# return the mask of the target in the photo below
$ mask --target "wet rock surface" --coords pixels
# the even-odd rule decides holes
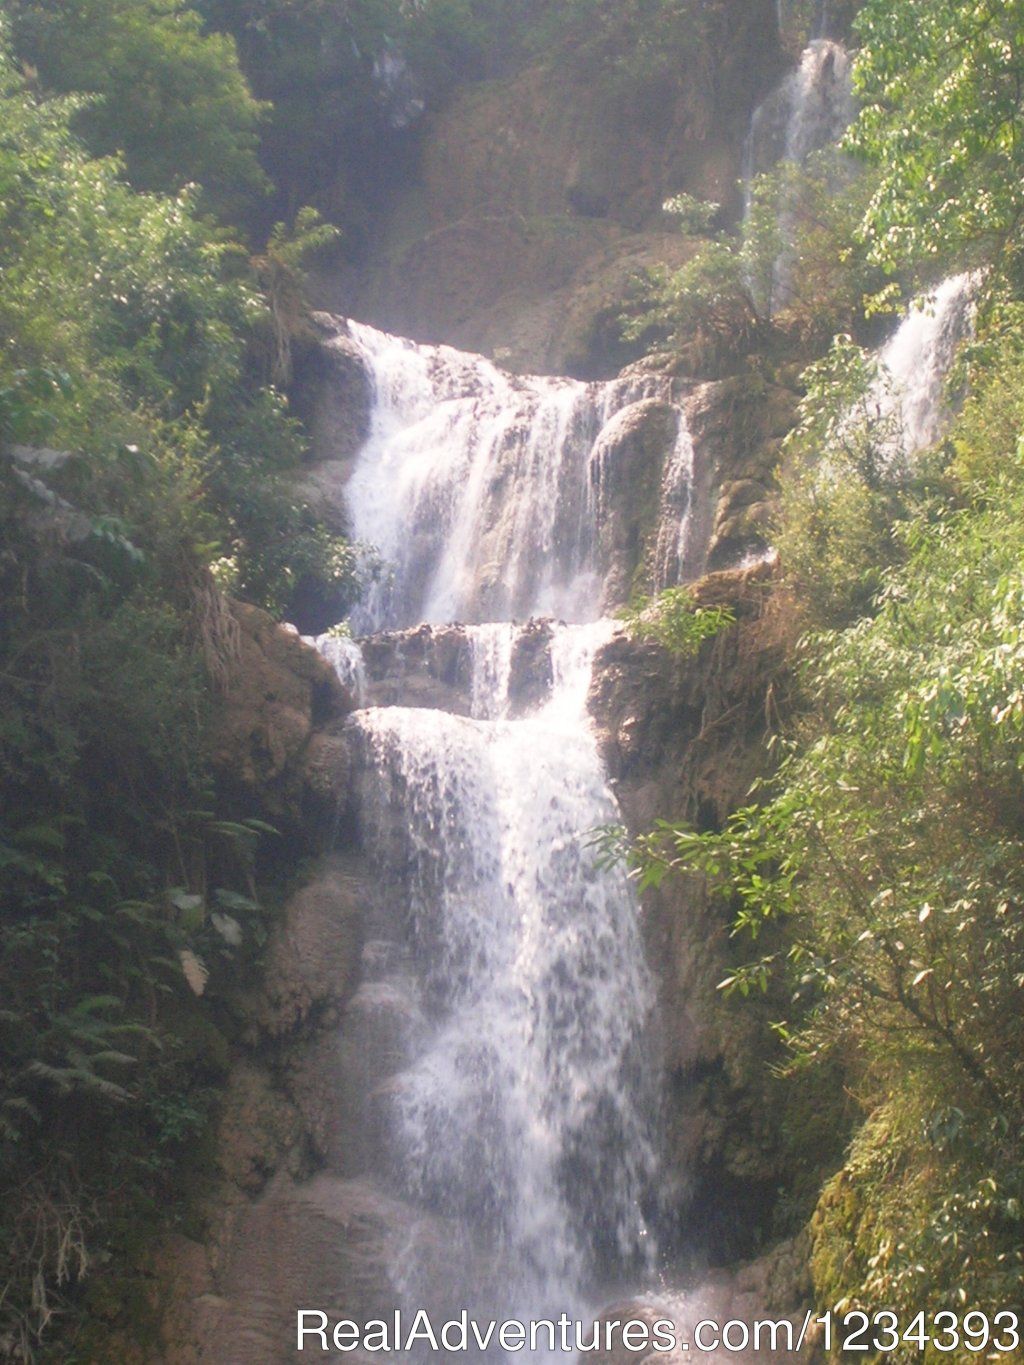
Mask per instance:
[[[366,689],[364,704],[372,706],[398,705],[441,709],[463,715],[470,714],[472,669],[468,637],[460,626],[435,626],[423,625],[412,629],[380,632],[363,640],[361,646],[366,675]]]
[[[710,901],[701,876],[670,879],[645,893],[643,924],[649,962],[658,964],[663,1081],[666,1204],[672,1211],[662,1235],[682,1249],[697,1247],[719,1264],[740,1255],[755,1228],[765,1227],[785,1160],[779,1142],[779,1116],[766,1097],[769,1032],[753,1006],[743,1011],[724,1009],[717,987],[731,964],[730,915],[725,902]],[[752,782],[763,774],[765,731],[786,704],[792,624],[767,562],[749,570],[711,574],[693,587],[697,604],[730,606],[737,622],[703,644],[694,659],[674,658],[658,645],[619,634],[597,654],[589,706],[625,822],[632,833],[649,830],[657,818],[672,818],[701,829],[716,828],[747,799]]]
[[[277,1365],[295,1350],[297,1309],[317,1306],[335,1318],[371,1318],[393,1311],[397,1295],[388,1268],[398,1263],[402,1246],[441,1268],[453,1255],[442,1218],[432,1220],[397,1196],[383,1176],[381,1145],[367,1116],[386,1091],[388,1078],[401,1063],[413,1016],[405,998],[373,986],[374,964],[397,951],[380,941],[363,943],[376,897],[365,867],[352,857],[331,855],[290,901],[267,949],[262,980],[235,995],[231,1006],[243,1021],[250,1045],[229,1070],[216,1132],[217,1177],[197,1202],[207,1230],[201,1244],[178,1234],[166,1237],[155,1251],[161,1348],[155,1357],[170,1365],[214,1361],[229,1365]]]

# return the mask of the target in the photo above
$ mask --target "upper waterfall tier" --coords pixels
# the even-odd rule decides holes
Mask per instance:
[[[802,164],[812,153],[838,141],[854,114],[854,104],[851,87],[851,64],[849,55],[842,44],[826,38],[815,38],[803,51],[799,63],[758,107],[752,118],[746,154],[746,178],[769,169],[781,160]]]
[[[382,570],[353,619],[358,633],[425,622],[509,620],[543,614],[581,623],[597,619],[608,605],[608,577],[622,535],[619,487],[653,477],[664,523],[651,528],[649,556],[660,584],[687,576],[687,518],[692,506],[693,449],[682,410],[665,397],[666,382],[654,376],[591,385],[561,378],[507,375],[486,359],[441,346],[424,346],[351,322],[349,332],[372,376],[375,397],[368,436],[344,491],[353,535],[380,555]],[[637,449],[644,469],[626,468]]]

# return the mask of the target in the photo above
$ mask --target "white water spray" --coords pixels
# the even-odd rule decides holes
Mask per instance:
[[[354,323],[349,328],[372,374],[376,397],[370,433],[344,492],[355,538],[375,547],[388,569],[352,618],[358,631],[453,620],[484,622],[547,615],[577,622],[596,619],[602,612],[605,560],[602,544],[601,454],[603,433],[633,402],[663,393],[666,384],[655,376],[596,384],[551,377],[505,375],[486,359],[441,346],[421,346]],[[690,492],[692,463],[673,465],[680,487],[671,514],[677,539]]]
[[[392,1081],[391,1169],[404,1194],[422,1207],[447,1214],[487,1251],[477,1284],[452,1286],[451,1307],[462,1292],[500,1315],[525,1320],[585,1315],[588,1287],[612,1266],[642,1269],[649,1252],[644,1210],[652,1197],[656,1168],[645,1030],[654,997],[639,938],[633,892],[621,870],[597,870],[587,831],[618,818],[584,715],[592,656],[614,627],[601,621],[589,627],[555,627],[551,643],[552,692],[548,701],[524,719],[468,719],[425,709],[381,708],[357,713],[354,721],[365,758],[364,843],[368,853],[401,843],[387,870],[404,905],[427,1028],[416,1059]],[[512,626],[494,626],[476,632],[475,710],[498,717],[507,709]],[[403,1287],[410,1307],[428,1298],[434,1267],[403,1267]]]
[[[950,416],[944,398],[946,381],[960,343],[970,334],[974,311],[973,300],[978,281],[970,271],[943,280],[932,294],[917,299],[890,340],[881,348],[878,357],[882,375],[875,387],[875,404],[881,416],[892,421],[896,429],[893,444],[905,458],[932,445],[940,436]]]
[[[744,180],[746,187],[746,212],[751,210],[751,187],[756,176],[782,163],[803,167],[812,154],[837,143],[854,115],[850,57],[842,43],[825,38],[814,38],[802,52],[799,63],[753,113],[744,156]],[[769,298],[761,302],[772,314],[792,301],[799,284],[799,262],[792,244],[796,222],[794,204],[784,200],[778,208],[778,226],[784,245],[773,266]]]

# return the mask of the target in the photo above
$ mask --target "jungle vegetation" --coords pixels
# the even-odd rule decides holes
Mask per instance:
[[[663,825],[636,843],[630,855],[642,881],[700,875],[731,919],[737,958],[720,989],[736,999],[765,998],[779,1039],[778,1070],[793,1087],[831,1068],[859,1109],[845,1163],[806,1208],[818,1305],[897,1313],[905,1326],[951,1306],[993,1316],[1018,1302],[1024,1267],[1024,1176],[1018,1139],[1024,1122],[1024,522],[1024,276],[1021,269],[1024,215],[1024,6],[990,0],[866,0],[855,19],[857,115],[840,150],[761,180],[742,230],[713,237],[680,273],[659,277],[631,329],[692,367],[764,364],[764,355],[794,355],[809,337],[817,358],[803,371],[800,419],[787,441],[775,538],[783,587],[801,624],[798,708],[773,739],[774,773],[721,829]],[[949,274],[974,271],[975,325],[950,384],[965,401],[937,448],[906,459],[877,391],[878,363],[870,344],[881,315]],[[767,285],[776,253],[780,178],[789,180],[796,296],[773,309]],[[930,1342],[912,1329],[884,1346],[892,1359],[968,1358],[980,1339]],[[1020,1356],[1011,1331],[999,1348]]]

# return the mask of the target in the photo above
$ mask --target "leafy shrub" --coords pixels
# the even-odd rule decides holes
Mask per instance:
[[[728,606],[696,606],[691,590],[684,586],[665,589],[654,598],[641,597],[634,600],[620,615],[630,635],[636,638],[654,640],[672,653],[684,657],[695,656],[704,640],[712,638],[734,622],[735,615]]]

